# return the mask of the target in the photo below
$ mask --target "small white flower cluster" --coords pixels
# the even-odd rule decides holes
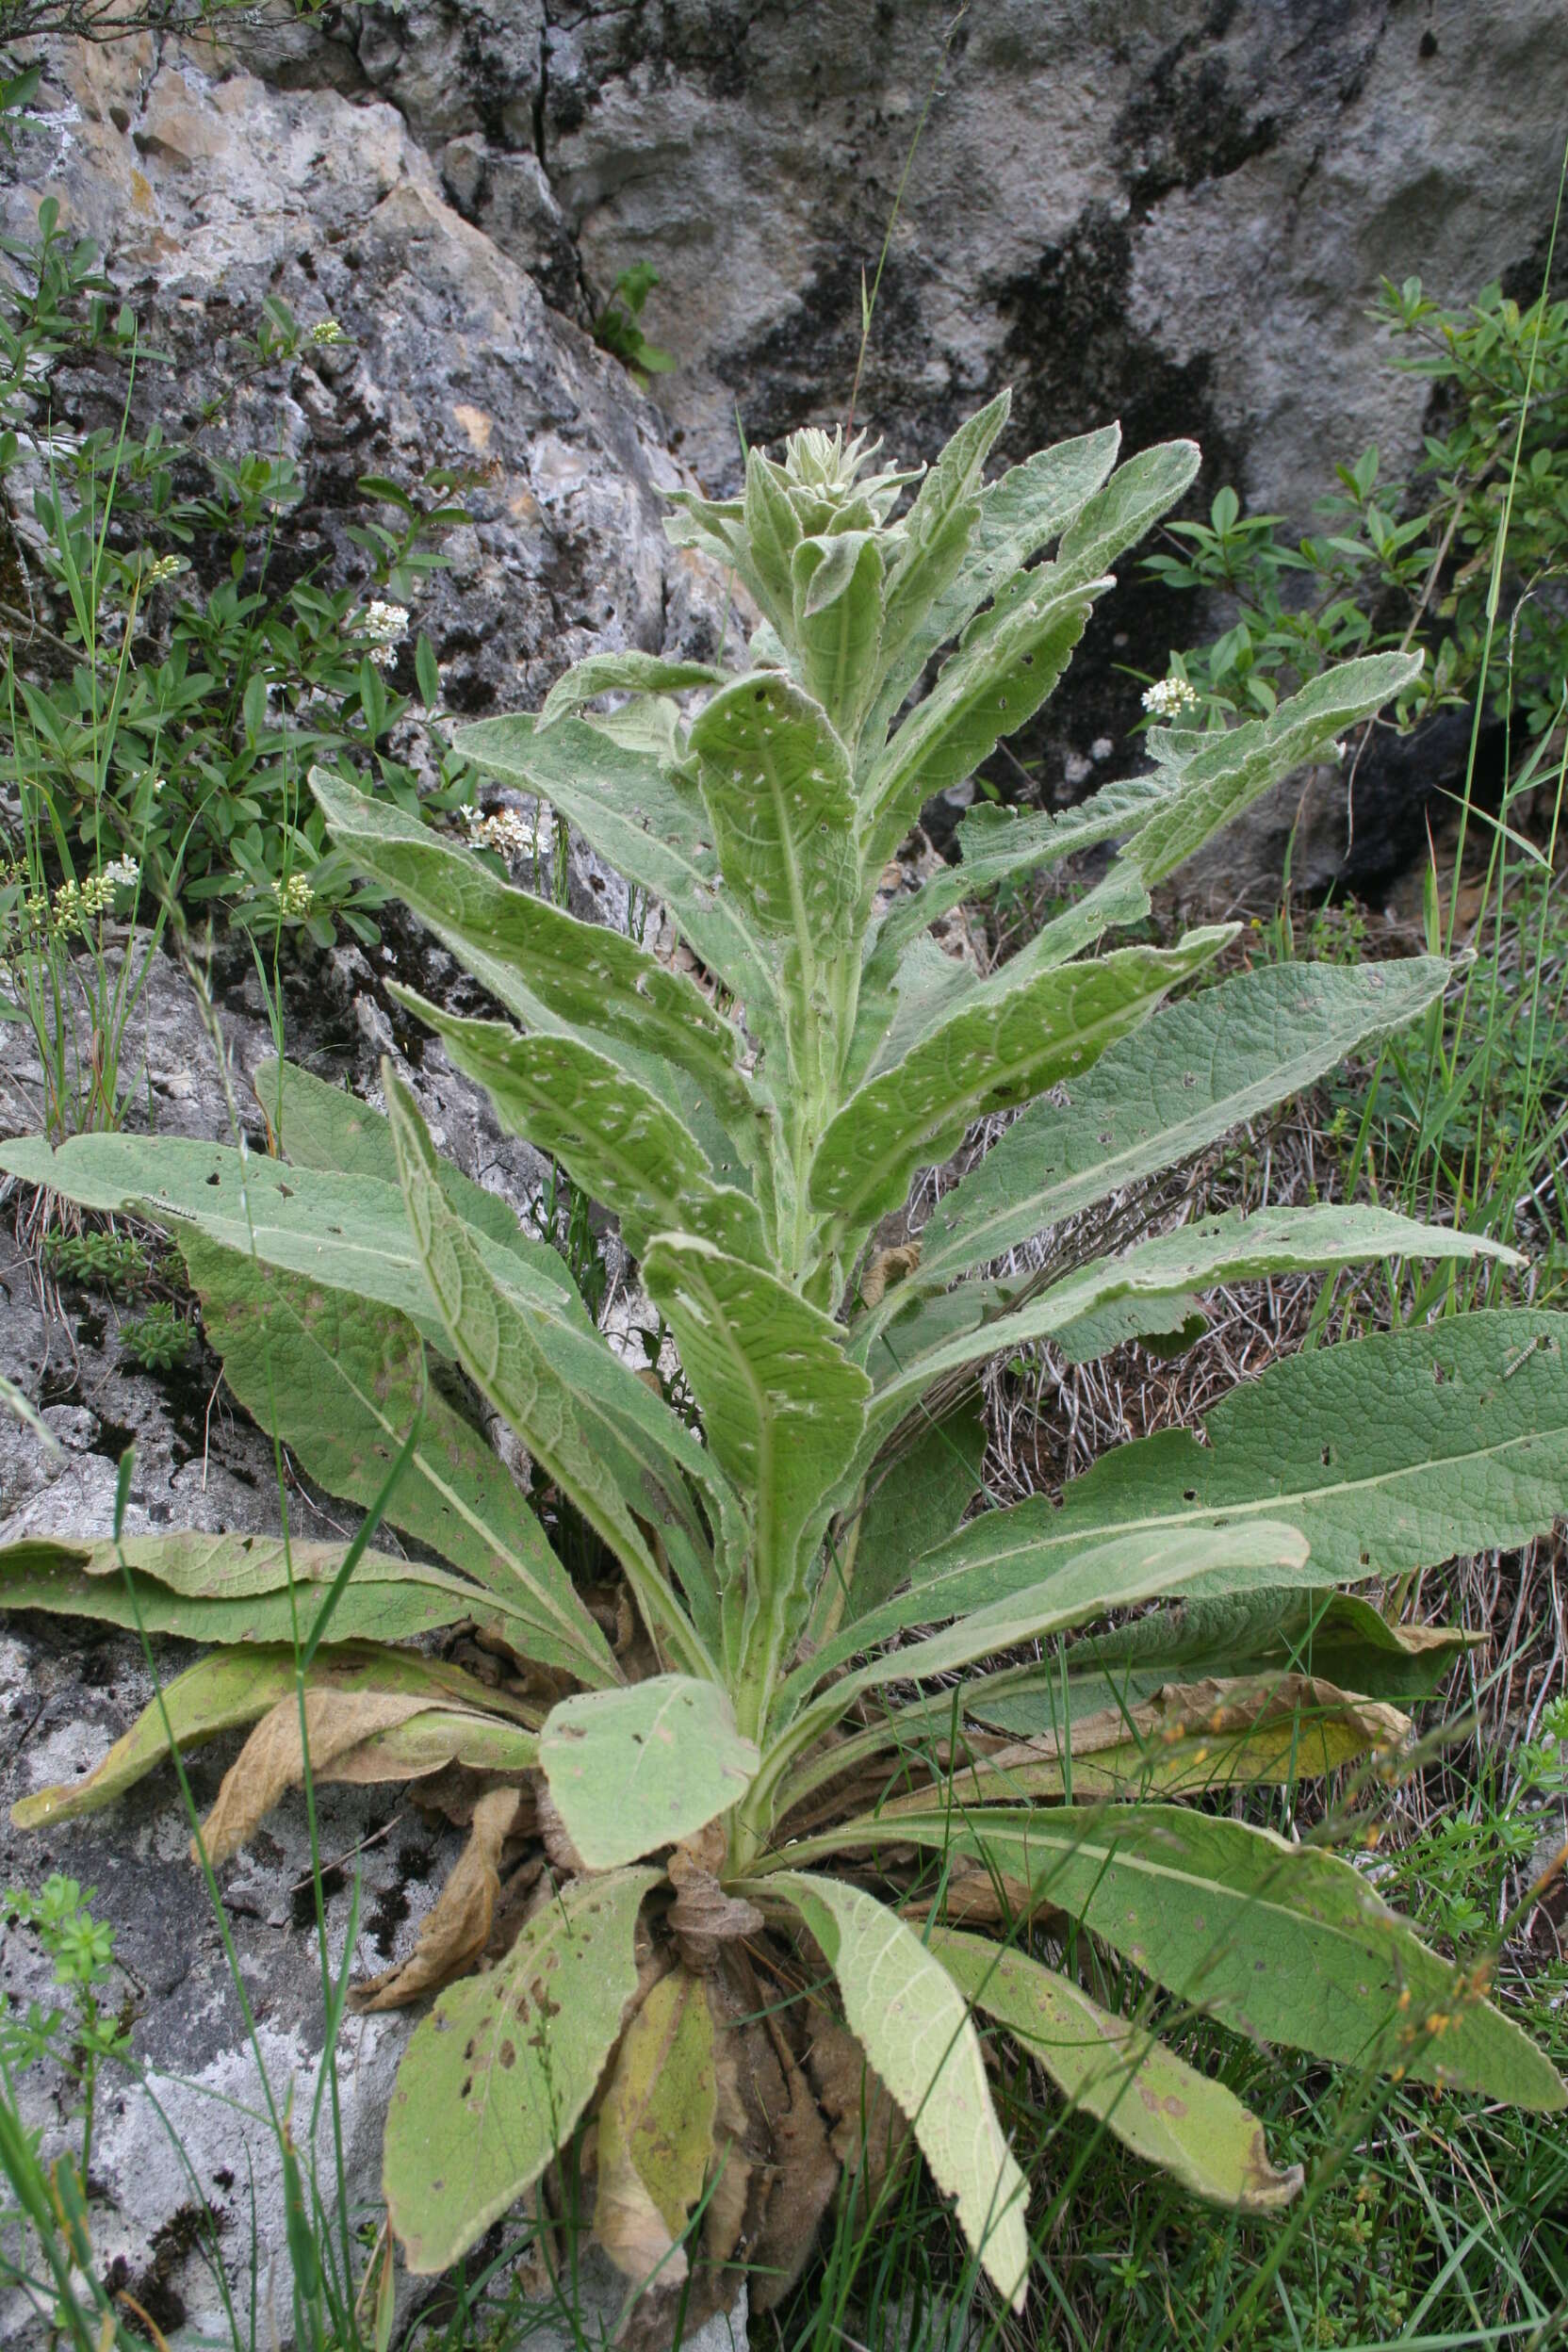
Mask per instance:
[[[407,609],[378,598],[372,600],[360,617],[360,625],[364,635],[370,640],[368,657],[372,662],[384,669],[392,667],[396,659],[396,646],[407,631],[410,616]]]
[[[314,890],[303,873],[296,871],[285,878],[273,878],[270,887],[277,902],[280,915],[286,918],[302,919],[309,914],[314,901]]]
[[[497,851],[509,864],[524,859],[544,859],[549,856],[554,841],[554,824],[548,811],[541,808],[531,819],[516,808],[504,806],[485,814],[476,808],[466,808],[462,812],[473,846]]]
[[[1199,700],[1198,693],[1185,678],[1170,676],[1157,681],[1145,691],[1141,698],[1143,708],[1152,715],[1163,720],[1173,720],[1197,707]]]
[[[317,322],[311,329],[310,337],[311,343],[318,348],[332,348],[341,345],[349,339],[344,331],[336,320],[329,318]]]
[[[156,557],[147,564],[141,574],[141,583],[144,589],[152,589],[179,575],[186,567],[186,560],[177,554],[170,553]]]

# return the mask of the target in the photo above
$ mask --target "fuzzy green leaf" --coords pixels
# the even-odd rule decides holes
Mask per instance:
[[[930,1946],[968,1999],[1007,2029],[1075,2107],[1099,2118],[1130,2149],[1172,2176],[1192,2195],[1246,2213],[1273,2211],[1298,2194],[1304,2177],[1298,2164],[1282,2173],[1269,2161],[1261,2124],[1222,2082],[1208,2080],[1147,2033],[1102,2008],[1070,1978],[1021,1952],[949,1928],[932,1930]]]
[[[1311,1544],[1310,1581],[1326,1584],[1396,1577],[1457,1556],[1521,1544],[1551,1527],[1568,1490],[1568,1382],[1563,1372],[1568,1316],[1498,1308],[1276,1361],[1258,1380],[1235,1388],[1204,1417],[1204,1444],[1188,1430],[1169,1430],[1115,1448],[1069,1486],[1059,1506],[1039,1497],[974,1521],[919,1564],[925,1622],[965,1612],[1023,1587],[1118,1528],[1185,1526],[1218,1528],[1259,1516],[1295,1523]],[[858,1629],[868,1644],[886,1630],[880,1611]]]
[[[669,1642],[679,1662],[701,1669],[710,1663],[637,1523],[691,1522],[685,1477],[718,1493],[707,1457],[678,1418],[596,1334],[564,1330],[498,1285],[481,1257],[466,1228],[448,1209],[434,1177],[435,1153],[413,1099],[387,1066],[384,1077],[411,1229],[451,1345],[467,1373],[620,1561],[649,1632]]]
[[[980,1658],[1079,1625],[1222,1572],[1241,1590],[1298,1578],[1307,1562],[1307,1542],[1292,1526],[1260,1517],[1242,1528],[1163,1530],[1129,1541],[1119,1538],[1086,1549],[1033,1586],[965,1612],[938,1632],[902,1647],[885,1650],[833,1684],[810,1707],[808,1722],[825,1723],[841,1715],[862,1692],[895,1682],[915,1682],[952,1673]],[[887,1611],[879,1611],[845,1630],[795,1671],[784,1690],[786,1703],[821,1682],[841,1664],[879,1638]],[[803,1735],[799,1729],[790,1735],[793,1746]],[[906,1622],[922,1622],[912,1609]]]
[[[883,566],[881,545],[874,532],[847,532],[828,537],[806,539],[795,548],[792,561],[793,632],[805,685],[846,742],[854,742],[877,682],[882,617]]]
[[[137,1212],[174,1231],[190,1225],[214,1242],[283,1270],[394,1309],[409,1317],[426,1337],[445,1347],[444,1330],[411,1239],[398,1187],[365,1175],[312,1169],[183,1138],[101,1134],[73,1137],[55,1152],[41,1138],[27,1137],[0,1148],[0,1167],[34,1184],[47,1185],[81,1205],[113,1213]],[[497,1277],[545,1313],[581,1329],[591,1329],[563,1258],[540,1243],[520,1250],[498,1243],[465,1221],[472,1247]]]
[[[868,948],[868,972],[874,957],[879,967],[958,905],[1103,842],[1133,835],[1162,803],[1169,789],[1164,778],[1157,775],[1113,780],[1070,810],[1021,812],[982,801],[970,810],[957,828],[962,861],[946,868],[888,910]]]
[[[590,1870],[612,1870],[685,1839],[742,1800],[760,1761],[755,1745],[738,1734],[728,1698],[719,1685],[683,1675],[653,1675],[623,1690],[576,1694],[558,1703],[546,1719],[540,1740],[540,1763],[567,1835]]]
[[[384,801],[374,801],[336,779],[314,771],[312,786],[335,840],[359,868],[393,890],[514,1016],[534,1030],[598,1037],[611,1056],[638,1076],[670,1062],[704,1090],[748,1156],[758,1151],[762,1110],[739,1069],[740,1034],[686,974],[669,970],[635,941],[604,925],[582,923],[549,901],[503,882],[473,853]]]
[[[481,721],[456,730],[453,748],[486,773],[547,799],[617,872],[635,879],[670,908],[691,947],[745,1006],[748,1024],[766,1043],[783,1038],[784,1014],[772,956],[743,904],[722,887],[710,820],[699,794],[662,771],[652,759],[618,745],[580,720],[564,717],[538,734],[531,717],[514,716]]]
[[[883,1423],[913,1405],[933,1380],[1012,1346],[1059,1334],[1070,1352],[1088,1353],[1087,1337],[1108,1307],[1121,1306],[1127,1313],[1103,1334],[1110,1341],[1133,1332],[1178,1328],[1197,1293],[1218,1284],[1292,1271],[1356,1265],[1382,1257],[1465,1260],[1484,1255],[1521,1265],[1519,1254],[1489,1239],[1357,1204],[1325,1203],[1315,1207],[1263,1209],[1247,1217],[1234,1211],[1200,1218],[1116,1257],[1097,1261],[1014,1308],[992,1324],[953,1339],[912,1363],[877,1396],[877,1419]],[[1160,1309],[1176,1309],[1175,1322],[1158,1319]]]
[[[367,1509],[373,1503],[416,1414],[422,1411],[419,1437],[387,1510],[392,1523],[484,1589],[473,1595],[474,1609],[506,1625],[508,1638],[522,1654],[596,1686],[620,1678],[605,1638],[574,1590],[534,1516],[487,1444],[428,1383],[421,1340],[411,1323],[388,1310],[254,1265],[192,1231],[178,1235],[190,1279],[202,1300],[205,1336],[222,1359],[227,1384],[262,1428],[278,1437],[327,1491]]]
[[[1295,965],[1243,973],[1157,1013],[1146,1026],[1113,1045],[1089,1073],[1066,1085],[1067,1102],[1035,1105],[938,1205],[923,1231],[915,1291],[937,1287],[1119,1190],[1182,1160],[1260,1111],[1308,1086],[1371,1034],[1406,1023],[1441,994],[1448,970],[1440,958],[1425,957],[1357,970]]]
[[[934,605],[962,566],[980,518],[980,478],[985,462],[1009,414],[1011,393],[1005,389],[958,428],[927,472],[902,525],[903,538],[887,575],[880,658],[885,670],[895,662],[928,622]]]
[[[771,673],[752,676],[715,696],[693,727],[689,748],[711,819],[724,880],[760,932],[793,942],[806,986],[819,961],[829,960],[849,945],[859,885],[853,784],[847,753],[822,708],[785,677]]]
[[[956,1529],[980,1484],[987,1439],[984,1413],[970,1400],[921,1431],[910,1447],[889,1462],[863,1503],[844,1614],[848,1620],[862,1616],[889,1598],[906,1578],[915,1560]]]
[[[1083,632],[1095,596],[1113,582],[1064,585],[1047,571],[1038,576],[980,643],[961,648],[945,665],[930,694],[915,707],[871,772],[861,791],[868,840],[866,869],[874,883],[927,800],[969,777],[1003,739],[1026,723],[1054,689]]]
[[[1165,807],[1139,831],[1134,855],[1145,881],[1152,886],[1168,875],[1280,777],[1331,751],[1342,730],[1374,713],[1420,674],[1421,657],[1389,653],[1342,662],[1313,679],[1267,718],[1243,724],[1191,755],[1176,772],[1179,784]]]
[[[1017,1106],[1060,1081],[1081,1075],[1112,1040],[1140,1022],[1168,989],[1211,958],[1233,934],[1226,926],[1193,931],[1177,949],[1127,948],[1089,963],[1037,972],[1019,986],[1009,985],[1005,967],[897,1064],[856,1093],[829,1124],[811,1168],[812,1204],[858,1236],[903,1200],[917,1167],[939,1162],[956,1147],[970,1122],[992,1111]]]
[[[349,1548],[345,1543],[293,1543],[286,1550],[281,1538],[188,1532],[174,1535],[125,1539],[122,1548],[135,1597],[127,1593],[114,1541],[28,1538],[0,1547],[0,1607],[87,1617],[135,1629],[139,1618],[147,1632],[223,1643],[287,1641],[307,1634]],[[335,1609],[331,1626],[335,1638],[401,1642],[471,1618],[505,1638],[508,1618],[469,1583],[433,1567],[368,1550],[362,1556]]]
[[[507,1024],[449,1014],[409,989],[393,988],[394,996],[438,1033],[455,1065],[488,1090],[503,1127],[559,1160],[584,1189],[618,1217],[628,1248],[639,1258],[660,1230],[688,1230],[754,1262],[766,1254],[761,1222],[755,1200],[735,1185],[716,1184],[710,1163],[691,1131],[645,1086],[588,1044],[569,1037],[520,1036]]]
[[[396,1157],[387,1119],[343,1086],[334,1085],[291,1063],[267,1060],[257,1066],[253,1082],[256,1098],[270,1119],[280,1119],[283,1153],[291,1167],[369,1177],[396,1191],[398,1186]],[[570,1291],[556,1252],[522,1229],[506,1200],[467,1178],[452,1161],[441,1160],[439,1182],[452,1210],[484,1237],[508,1250],[564,1292]]]
[[[978,514],[960,566],[893,662],[866,732],[879,742],[931,656],[964,628],[977,611],[1073,518],[1102,483],[1115,461],[1120,431],[1114,425],[1040,451],[1007,472],[978,495]]]
[[[496,1968],[449,1986],[416,2030],[400,2069],[386,2121],[383,2182],[390,2217],[411,2271],[424,2277],[445,2270],[518,2200],[568,2139],[598,2083],[637,1988],[635,1936],[640,1905],[660,1873],[644,1868],[572,1883],[534,1914]]]
[[[1275,1833],[1180,1806],[1147,1805],[1102,1812],[1074,1808],[994,1808],[968,1818],[946,1808],[847,1825],[833,1838],[838,1849],[895,1840],[972,1858],[1077,1918],[1168,1990],[1241,2031],[1348,2065],[1401,2066],[1412,2078],[1480,2093],[1545,2113],[1568,2107],[1568,2093],[1550,2063],[1519,2027],[1467,1988],[1461,1970],[1427,1948],[1352,1865],[1321,1848],[1290,1844]]]
[[[591,655],[567,670],[547,694],[538,714],[541,727],[611,692],[626,692],[638,694],[678,693],[694,688],[717,686],[724,682],[724,673],[703,662],[675,660],[633,649]]]
[[[1026,2184],[1006,2143],[991,2101],[979,2040],[963,1997],[922,1938],[891,1911],[859,1887],[797,1871],[781,1871],[767,1882],[767,1891],[789,1902],[819,1944],[839,1983],[848,2027],[909,2121],[939,2187],[955,2199],[959,2225],[1002,2296],[1021,2310],[1026,2290],[1029,2254],[1025,2220]]]
[[[1142,449],[1115,470],[1100,491],[1086,502],[1063,531],[1054,563],[1060,575],[1086,579],[1098,575],[1147,534],[1152,526],[1178,501],[1198,476],[1201,453],[1194,442],[1178,440]]]
[[[649,1293],[670,1323],[715,1458],[751,1505],[753,1531],[752,1577],[756,1606],[780,1637],[798,1592],[800,1537],[850,1462],[861,1435],[869,1381],[844,1354],[841,1329],[768,1273],[727,1257],[694,1237],[664,1234],[652,1244],[643,1268]]]
[[[784,487],[781,469],[758,449],[747,451],[743,500],[744,530],[737,544],[744,548],[746,581],[763,612],[782,636],[790,636],[793,611],[792,561],[801,528]]]

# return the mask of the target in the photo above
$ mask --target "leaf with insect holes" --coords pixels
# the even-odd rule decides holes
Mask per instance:
[[[411,2272],[424,2278],[447,2269],[524,2195],[564,2144],[594,2095],[637,1988],[635,1939],[639,1908],[660,1873],[640,1868],[568,1884],[532,1916],[496,1968],[448,1987],[416,2030],[402,2061],[386,2118],[383,2183],[390,2217]]]
[[[1124,1306],[1127,1317],[1107,1334],[1114,1341],[1131,1331],[1172,1328],[1149,1315],[1169,1305],[1184,1317],[1193,1295],[1207,1287],[1286,1272],[1356,1265],[1385,1257],[1450,1260],[1494,1257],[1506,1264],[1523,1264],[1519,1254],[1485,1236],[1466,1233],[1360,1204],[1326,1203],[1305,1208],[1261,1209],[1249,1217],[1233,1211],[1201,1218],[1143,1243],[1120,1257],[1100,1260],[1031,1298],[982,1330],[956,1337],[913,1362],[877,1395],[877,1421],[890,1422],[911,1406],[934,1380],[1008,1347],[1059,1334],[1070,1353],[1108,1307]]]
[[[540,1763],[567,1836],[589,1870],[615,1869],[690,1837],[742,1800],[757,1771],[759,1756],[754,1743],[737,1732],[728,1697],[714,1682],[675,1674],[658,1674],[617,1691],[575,1694],[558,1703],[546,1719],[540,1741]]]
[[[1271,2164],[1258,2119],[1221,2082],[1209,2080],[1145,2032],[1102,2008],[1070,1978],[1021,1952],[945,1926],[931,1933],[931,1948],[960,1989],[1015,2037],[1074,2107],[1100,2119],[1134,2153],[1161,2167],[1196,2197],[1246,2213],[1275,2211],[1300,2191],[1303,2176],[1298,2164],[1282,2173]]]
[[[455,1065],[487,1090],[506,1132],[521,1135],[565,1167],[577,1183],[618,1217],[628,1249],[641,1258],[653,1233],[672,1228],[691,1231],[756,1262],[767,1255],[757,1201],[733,1184],[720,1184],[695,1136],[662,1102],[590,1045],[570,1037],[521,1036],[507,1024],[449,1014],[407,988],[390,991],[439,1035]]]
[[[1174,950],[1128,947],[1089,963],[1037,972],[1021,985],[1009,984],[1006,968],[966,998],[900,1062],[853,1094],[828,1126],[811,1167],[809,1184],[811,1203],[857,1237],[904,1199],[916,1168],[939,1162],[958,1144],[970,1123],[991,1111],[1017,1106],[1062,1080],[1081,1074],[1112,1041],[1142,1021],[1168,989],[1209,961],[1233,934],[1228,926],[1195,930]]]
[[[1112,1045],[1088,1073],[1066,1086],[1066,1102],[1037,1104],[941,1200],[922,1233],[922,1256],[910,1295],[933,1288],[1194,1152],[1265,1108],[1309,1085],[1371,1035],[1404,1025],[1442,993],[1448,969],[1440,958],[1424,957],[1354,970],[1299,964],[1242,973],[1156,1013],[1148,1024]]]
[[[1399,1577],[1455,1557],[1524,1543],[1553,1526],[1568,1483],[1568,1383],[1563,1375],[1568,1315],[1497,1308],[1277,1360],[1260,1377],[1234,1389],[1204,1416],[1204,1442],[1180,1429],[1115,1447],[1067,1487],[1059,1506],[1038,1497],[973,1521],[919,1563],[925,1621],[963,1613],[1021,1589],[1118,1529],[1179,1526],[1221,1528],[1256,1517],[1291,1520],[1311,1543],[1310,1581],[1324,1584]],[[876,1612],[858,1628],[867,1644],[904,1622]],[[1225,1589],[1218,1576],[1195,1589],[1206,1597]]]
[[[429,1384],[421,1339],[412,1324],[389,1310],[268,1268],[193,1232],[176,1233],[202,1305],[204,1334],[222,1360],[228,1384],[264,1429],[277,1436],[328,1492],[370,1508],[417,1413],[418,1439],[386,1509],[390,1522],[475,1580],[474,1611],[500,1625],[520,1654],[599,1686],[619,1679],[610,1649],[511,1477],[483,1438]]]
[[[229,1250],[358,1298],[374,1300],[407,1315],[426,1339],[445,1348],[444,1330],[412,1240],[398,1187],[367,1175],[296,1168],[270,1158],[179,1138],[102,1134],[78,1135],[53,1152],[41,1137],[0,1146],[0,1168],[61,1193],[82,1206],[116,1213],[137,1213],[173,1231],[188,1224]],[[591,1329],[563,1258],[536,1243],[525,1254],[464,1220],[473,1249],[500,1281],[543,1312],[580,1330]],[[449,1214],[459,1217],[443,1184]]]
[[[843,744],[819,705],[783,675],[766,674],[740,681],[714,697],[691,729],[690,755],[712,824],[724,881],[760,933],[793,942],[805,975],[849,946],[859,884],[851,769]]]
[[[1029,2265],[1025,2180],[1010,2152],[990,2098],[980,2043],[962,1995],[918,1933],[860,1887],[799,1871],[780,1871],[764,1883],[769,1893],[789,1902],[815,1937],[838,1981],[849,2028],[910,2123],[939,2189],[955,2198],[959,2225],[999,2294],[1016,2309],[1022,2309]]]
[[[1426,1947],[1350,1863],[1318,1847],[1290,1844],[1273,1832],[1176,1805],[1151,1804],[1106,1809],[994,1807],[965,1816],[939,1804],[882,1821],[869,1816],[805,1844],[808,1855],[895,1841],[973,1860],[1076,1918],[1167,1989],[1238,2030],[1352,2066],[1399,2065],[1412,2079],[1480,2093],[1544,2113],[1568,2107],[1568,2089],[1525,2031],[1478,1995],[1462,1969]]]

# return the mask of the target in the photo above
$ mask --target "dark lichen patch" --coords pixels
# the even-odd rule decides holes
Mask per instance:
[[[290,1909],[291,1924],[296,1931],[304,1932],[315,1926],[317,1915],[314,1878],[306,1878],[292,1893]],[[329,1904],[334,1897],[344,1890],[349,1883],[342,1865],[334,1864],[321,1871],[321,1887],[323,1907]]]
[[[125,2291],[157,2329],[168,2335],[186,2324],[188,2307],[175,2281],[188,2258],[226,2226],[226,2217],[207,2205],[191,2201],[181,2207],[162,2224],[151,2238],[151,2259],[139,2277],[133,2279],[123,2256],[117,2256],[104,2276],[103,2286],[111,2299]]]
[[[1168,193],[1228,176],[1278,144],[1281,124],[1274,111],[1253,109],[1236,88],[1228,57],[1190,34],[1173,44],[1159,58],[1152,74],[1122,110],[1112,131],[1113,145],[1135,215],[1141,216]]]
[[[997,381],[1014,386],[1012,412],[1001,451],[1010,461],[1119,416],[1124,455],[1174,437],[1196,440],[1203,453],[1202,470],[1180,513],[1204,514],[1217,487],[1241,471],[1241,458],[1216,412],[1213,360],[1202,351],[1177,362],[1136,325],[1133,297],[1134,223],[1099,205],[1086,208],[1063,242],[1043,249],[1029,266],[985,290],[1008,325]],[[1175,616],[1170,593],[1144,577],[1135,558],[1119,564],[1117,595],[1094,619],[1038,727],[1020,738],[1021,758],[1037,757],[1045,745],[1080,750],[1100,735],[1124,739],[1140,719],[1139,686],[1129,671],[1159,672],[1178,626],[1191,627],[1190,608]],[[1012,765],[995,779],[1007,798],[1017,797],[1019,779]]]

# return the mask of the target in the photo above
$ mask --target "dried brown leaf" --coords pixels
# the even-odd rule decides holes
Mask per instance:
[[[666,1869],[678,1894],[665,1921],[688,1968],[707,1974],[717,1966],[723,1944],[760,1934],[764,1925],[763,1914],[748,1900],[726,1894],[717,1875],[725,1858],[727,1841],[722,1824],[712,1823],[675,1849]]]
[[[202,1829],[208,1859],[218,1867],[238,1851],[277,1801],[303,1776],[300,1702],[292,1695],[279,1703],[256,1724],[222,1782],[216,1801]],[[334,1761],[377,1733],[402,1723],[432,1706],[430,1695],[326,1690],[308,1690],[303,1705],[312,1771],[326,1777]]]
[[[382,2011],[407,2004],[466,1972],[482,1955],[489,1936],[499,1886],[499,1861],[506,1839],[515,1827],[524,1794],[516,1788],[502,1787],[490,1790],[475,1804],[469,1839],[433,1909],[422,1921],[415,1949],[407,1960],[360,1984],[351,1994],[351,2005],[358,2012]]]
[[[919,1267],[923,1246],[916,1239],[882,1250],[867,1265],[859,1283],[860,1299],[865,1308],[870,1309],[879,1304],[889,1288],[894,1286]]]
[[[829,2140],[835,2158],[847,2174],[860,2173],[863,2197],[868,2206],[874,2203],[890,2176],[910,2160],[914,2145],[911,2128],[856,2039],[839,2021],[824,2016],[814,2019],[807,2063],[819,2102],[831,2126]]]

